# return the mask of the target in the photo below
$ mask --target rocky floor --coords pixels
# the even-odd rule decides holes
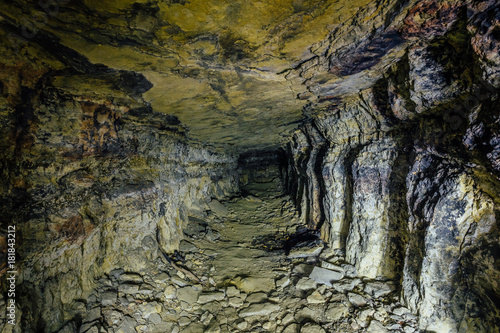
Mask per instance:
[[[354,268],[329,253],[317,236],[301,228],[296,212],[288,198],[275,191],[274,184],[254,184],[247,189],[247,195],[223,202],[212,201],[206,219],[192,218],[179,252],[153,264],[149,273],[139,274],[115,270],[110,276],[100,280],[96,292],[87,303],[75,303],[67,315],[72,316],[70,312],[83,313],[81,328],[69,323],[61,332],[113,332],[117,333],[154,332],[281,332],[285,333],[300,332],[416,332],[416,317],[398,303],[394,286],[391,282],[367,281],[357,277]]]

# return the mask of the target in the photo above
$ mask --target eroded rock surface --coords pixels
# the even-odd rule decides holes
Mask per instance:
[[[94,281],[94,291],[83,300],[79,299],[68,300],[63,306],[66,322],[58,324],[57,332],[269,332],[326,332],[332,331],[355,332],[364,327],[410,332],[416,331],[416,321],[408,309],[401,306],[393,289],[384,283],[358,279],[343,291],[339,286],[348,284],[353,279],[345,277],[345,273],[322,268],[323,277],[319,282],[316,270],[321,260],[326,263],[336,259],[326,253],[294,258],[287,256],[285,248],[267,248],[264,239],[294,232],[301,225],[299,217],[290,201],[275,190],[276,183],[267,183],[267,190],[254,194],[267,199],[259,202],[246,197],[227,200],[222,204],[229,213],[221,215],[208,209],[205,219],[205,230],[209,229],[213,233],[220,231],[220,238],[213,240],[204,232],[185,238],[194,246],[178,253],[171,261],[161,260],[145,263],[147,269],[134,273],[121,269],[116,269],[104,274]],[[341,263],[336,261],[329,264],[342,270]],[[328,281],[326,271],[331,272],[332,279]],[[57,315],[51,318],[55,328]],[[376,317],[377,325],[372,324]]]
[[[6,324],[6,311],[0,311],[1,332],[358,332],[499,332],[499,285],[500,109],[499,0],[270,1],[39,1],[14,0],[0,3],[0,150],[1,278],[6,277],[7,225],[16,225],[18,269],[17,326]],[[7,286],[2,282],[1,308],[5,307]]]
[[[495,61],[484,62],[485,53],[478,51],[477,38],[468,34],[480,30],[487,35],[490,22],[478,9],[479,3],[444,2],[422,1],[409,11],[402,29],[403,35],[414,42],[398,62],[392,65],[373,87],[337,100],[322,111],[315,111],[312,124],[296,132],[288,147],[292,162],[290,182],[307,199],[295,200],[301,211],[313,210],[315,197],[311,194],[319,178],[322,183],[324,221],[321,226],[322,236],[338,257],[355,266],[356,274],[382,281],[393,280],[401,295],[401,300],[415,314],[419,314],[419,329],[440,332],[486,332],[499,330],[495,323],[499,290],[494,282],[500,269],[496,263],[497,244],[499,174],[495,159],[498,113],[498,91],[494,79]],[[492,276],[488,279],[481,273],[480,283],[472,267],[483,267]],[[493,15],[493,2],[480,2],[482,10]],[[308,160],[314,160],[316,177],[308,177]],[[309,153],[316,148],[325,150],[321,161]],[[308,134],[310,127],[317,129],[323,140],[318,144],[317,134]],[[367,330],[382,331],[374,321]],[[480,17],[485,19],[483,29],[478,29]],[[475,135],[483,138],[481,146]]]

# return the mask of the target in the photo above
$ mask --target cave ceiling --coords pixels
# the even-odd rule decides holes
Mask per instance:
[[[95,0],[70,0],[33,2],[14,0],[0,3],[1,24],[12,36],[23,36],[21,42],[35,45],[47,51],[58,65],[50,64],[53,68],[66,68],[52,73],[51,86],[76,95],[117,96],[124,92],[139,102],[150,106],[153,111],[176,116],[184,126],[191,140],[230,151],[275,148],[301,122],[307,121],[308,112],[373,84],[382,71],[401,55],[404,43],[398,28],[404,17],[403,9],[410,2],[357,0],[277,0],[273,1],[225,0],[158,1],[128,0],[111,1]],[[128,74],[103,79],[101,73],[111,71]]]

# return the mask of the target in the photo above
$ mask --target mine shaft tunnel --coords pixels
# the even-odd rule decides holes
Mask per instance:
[[[14,246],[17,270],[14,319],[6,317],[5,305],[13,303],[3,279],[0,284],[0,333],[312,333],[500,332],[500,115],[499,0],[306,0],[253,1],[245,0],[100,0],[41,1],[13,0],[0,2],[0,278],[5,279],[8,253]],[[7,243],[7,231],[15,226],[16,246]]]
[[[287,193],[287,177],[288,159],[284,150],[280,149],[272,150],[251,151],[240,154],[238,161],[238,167],[240,174],[239,180],[241,189],[243,195],[249,194],[254,195],[258,193],[261,194],[268,191],[274,193],[279,192],[283,194]]]
[[[311,149],[307,149],[292,157],[293,152],[287,147],[269,150],[258,150],[241,153],[238,158],[239,180],[242,194],[262,195],[267,192],[270,195],[288,195],[295,205],[305,224],[312,230],[320,230],[323,220],[315,218],[310,210],[317,210],[316,215],[322,215],[320,211],[323,206],[313,202],[322,200],[324,194],[321,190],[324,186],[321,177],[314,179],[317,184],[311,184],[306,170],[311,158]],[[317,157],[315,156],[313,168],[314,173],[321,175],[322,169],[322,156]]]
[[[294,159],[286,148],[268,150],[257,150],[245,152],[239,155],[238,161],[240,192],[243,197],[254,196],[265,200],[271,198],[282,198],[290,202],[296,210],[300,223],[295,229],[273,235],[268,235],[265,241],[267,249],[283,249],[288,255],[292,247],[307,246],[320,242],[322,225],[312,220],[310,212],[311,201],[315,199],[310,187],[304,169],[299,173],[296,168],[301,166],[295,163]],[[321,193],[317,199],[322,199]]]

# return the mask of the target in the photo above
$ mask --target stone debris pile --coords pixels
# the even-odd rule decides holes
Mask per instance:
[[[293,249],[287,255],[283,249],[266,251],[253,241],[280,231],[291,233],[299,227],[297,215],[287,198],[272,195],[264,200],[249,196],[211,205],[205,220],[193,217],[179,251],[173,259],[177,269],[165,261],[159,261],[147,272],[135,273],[113,270],[110,275],[99,280],[94,294],[85,302],[74,302],[68,310],[68,318],[80,312],[83,319],[78,329],[78,323],[70,322],[60,332],[98,333],[103,332],[126,333],[148,333],[258,332],[299,333],[330,332],[417,332],[417,318],[398,302],[395,285],[390,281],[367,280],[357,276],[355,268],[329,253],[325,245]],[[192,276],[199,277],[199,281],[193,280]]]

